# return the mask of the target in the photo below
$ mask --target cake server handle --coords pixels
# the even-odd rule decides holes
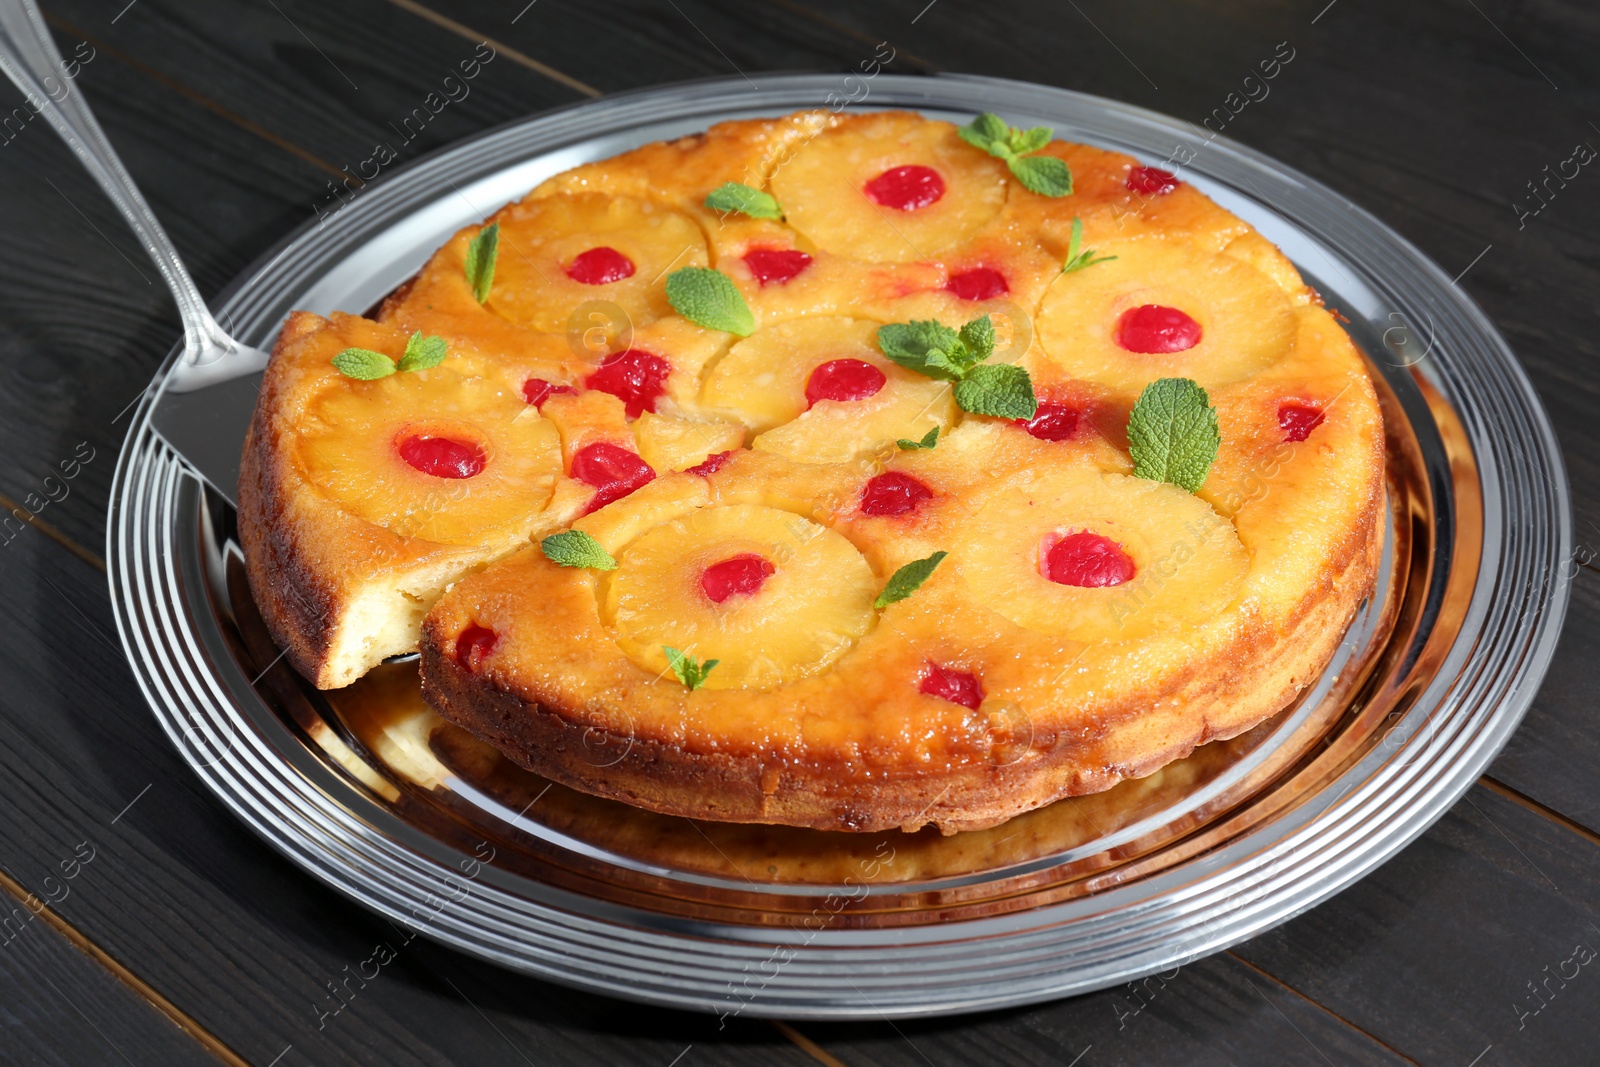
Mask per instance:
[[[63,62],[35,0],[0,0],[0,67],[27,97],[27,106],[49,122],[120,211],[161,274],[176,301],[184,329],[185,365],[175,369],[173,388],[195,388],[217,378],[234,376],[241,368],[216,366],[231,361],[260,359],[258,353],[234,342],[216,323],[175,248],[115,152],[67,72],[69,65]]]

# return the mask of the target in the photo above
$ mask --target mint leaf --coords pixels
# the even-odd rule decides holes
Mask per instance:
[[[1115,260],[1117,256],[1097,256],[1094,249],[1081,249],[1083,226],[1080,218],[1073,217],[1067,259],[1062,268],[1061,273],[1069,273],[1104,262]]]
[[[1047,145],[1051,139],[1053,129],[1046,127],[1035,127],[1027,130],[1013,129],[1008,132],[1008,146],[1015,155],[1024,155],[1038,151]]]
[[[713,659],[700,663],[694,658],[670,646],[662,646],[672,671],[685,686],[692,691],[702,686],[707,676],[720,661]]]
[[[1027,371],[1018,365],[1003,364],[981,364],[972,368],[968,375],[954,387],[955,400],[963,410],[976,414],[1011,419],[1031,419],[1037,411],[1037,403]]]
[[[591,535],[579,530],[569,530],[543,538],[540,547],[547,558],[561,566],[585,568],[599,570],[615,570],[618,563]]]
[[[986,315],[970,320],[959,332],[932,320],[880,326],[877,332],[879,347],[891,361],[931,378],[955,382],[954,396],[960,408],[973,413],[1008,418],[1031,418],[1038,407],[1027,371],[1013,365],[982,363],[993,353],[995,334],[992,321]]]
[[[969,125],[959,128],[958,133],[965,141],[982,150],[992,152],[995,145],[1004,144],[1010,131],[1009,126],[994,113],[980,113]]]
[[[970,144],[1004,161],[1017,180],[1027,189],[1040,195],[1058,197],[1070,194],[1073,188],[1071,173],[1066,163],[1056,157],[1031,155],[1049,144],[1053,131],[1048,127],[1035,127],[1025,130],[1011,127],[992,113],[983,113],[957,132]]]
[[[1007,163],[1012,173],[1023,186],[1034,193],[1050,197],[1061,197],[1070,194],[1073,188],[1071,172],[1066,163],[1058,158],[1049,156],[1028,156],[1009,159]]]
[[[959,362],[951,357],[952,350],[963,346],[956,331],[934,320],[919,320],[906,323],[886,324],[878,328],[876,336],[879,346],[887,358],[906,368],[930,377],[952,381],[960,379],[962,369]]]
[[[897,443],[899,450],[930,450],[936,447],[941,427],[935,426],[924,435],[920,441],[908,439],[898,439]]]
[[[422,371],[438,366],[447,356],[447,345],[443,338],[436,336],[426,336],[420,331],[416,331],[408,340],[405,351],[398,364],[398,370],[404,372]]]
[[[983,315],[968,322],[959,332],[959,339],[969,350],[974,357],[972,362],[980,362],[992,355],[995,341],[995,332],[992,320],[988,315]]]
[[[953,381],[959,380],[966,372],[973,361],[969,351],[958,341],[949,352],[934,349],[928,352],[925,361],[925,365],[921,372],[928,376]]]
[[[342,375],[359,380],[373,380],[389,376],[396,372],[396,363],[388,356],[372,350],[352,347],[339,352],[330,362]]]
[[[477,303],[482,304],[488,299],[494,275],[497,256],[499,225],[495,223],[483,229],[469,242],[465,262],[465,274]]]
[[[778,201],[770,194],[741,183],[727,182],[708,195],[703,205],[718,211],[739,213],[753,218],[781,220],[784,216]]]
[[[728,332],[741,337],[747,336],[755,330],[754,318],[743,296],[729,277],[714,269],[688,266],[668,275],[665,288],[669,303],[680,316],[706,328]]]
[[[925,558],[914,561],[899,568],[890,578],[883,590],[875,600],[873,607],[880,610],[891,604],[905,599],[914,593],[928,578],[949,553],[940,550]]]
[[[1130,415],[1127,429],[1135,475],[1142,478],[1173,483],[1193,493],[1201,488],[1218,453],[1220,438],[1217,416],[1205,390],[1192,380],[1184,378],[1167,378],[1152,382],[1143,390]]]

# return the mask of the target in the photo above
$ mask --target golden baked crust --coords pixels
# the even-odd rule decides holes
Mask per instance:
[[[438,711],[530,769],[579,789],[681,816],[856,830],[984,827],[1058,799],[1147,774],[1211,739],[1233,737],[1282,709],[1320,672],[1373,583],[1383,532],[1384,433],[1375,395],[1355,347],[1277,249],[1185,183],[1141,193],[1131,157],[1054,141],[1042,151],[1069,163],[1076,190],[1060,199],[1031,194],[948,125],[894,112],[841,118],[821,112],[735,123],[567,171],[495,215],[502,247],[494,286],[481,304],[465,279],[469,226],[384,304],[377,322],[295,315],[279,342],[246,447],[239,525],[252,585],[273,633],[318,686],[342,686],[385,656],[420,646],[425,695]],[[874,347],[878,324],[934,318],[954,327],[985,313],[1065,427],[1054,432],[960,412],[945,385],[894,365]],[[1191,377],[1208,390],[1220,421],[1223,448],[1198,494],[1133,477],[1124,426],[1141,387],[1157,377]],[[408,502],[427,480],[388,455],[426,423],[481,442],[487,471],[455,483],[442,520],[422,522]],[[661,278],[684,265],[715,266],[742,291],[757,328],[745,339],[687,323],[665,301]],[[352,384],[327,365],[344,346],[400,354],[413,331],[444,338],[451,354],[439,369]],[[1130,356],[1111,331],[1117,315],[1142,304],[1184,308],[1204,329],[1186,351]],[[1115,543],[1131,570],[1111,587],[1047,581],[1047,547],[1078,532]],[[946,193],[927,208],[893,214],[861,192],[873,175],[904,162],[934,167]],[[609,503],[573,464],[597,443],[648,463],[651,478]],[[807,377],[829,358],[875,367],[882,384],[861,400],[810,399]],[[535,542],[568,525],[592,535],[620,564],[614,572],[556,566]],[[755,219],[705,208],[706,193],[728,180],[772,191],[787,219]],[[950,555],[914,596],[878,610],[871,601],[895,569],[938,550]],[[704,572],[733,557],[765,559],[768,576],[713,603]],[[582,251],[620,249],[631,274],[594,285],[568,269]],[[721,662],[697,690],[673,677],[664,645]],[[921,494],[899,514],[864,506],[886,479]],[[804,254],[793,278],[764,279],[751,252]],[[1062,274],[1075,225],[1105,262]],[[622,358],[654,366],[654,392],[602,369]],[[936,449],[897,448],[938,427]],[[444,417],[439,396],[463,397]]]

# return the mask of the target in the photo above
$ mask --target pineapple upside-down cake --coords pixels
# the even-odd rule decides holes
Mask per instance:
[[[1250,227],[1168,172],[982,115],[964,128],[907,113],[804,114],[737,122],[572,169],[451,239],[374,317],[291,315],[274,350],[244,453],[239,528],[251,584],[268,625],[297,668],[323,689],[347,685],[385,658],[420,650],[424,694],[439,712],[535,772],[585,791],[684,816],[853,830],[984,827],[1048,802],[1149,773],[1210,739],[1232,737],[1284,708],[1324,667],[1374,578],[1383,529],[1384,435],[1376,394],[1355,347],[1289,262]]]

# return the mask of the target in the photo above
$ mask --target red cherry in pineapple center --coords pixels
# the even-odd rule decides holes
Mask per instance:
[[[1177,189],[1182,183],[1170,172],[1155,167],[1137,166],[1131,169],[1125,181],[1125,187],[1131,191],[1147,195],[1165,195]]]
[[[887,170],[865,184],[864,191],[868,198],[878,205],[902,211],[911,211],[932,205],[943,197],[946,187],[940,174],[931,168],[919,165],[904,165]]]
[[[434,477],[456,479],[472,478],[483,471],[488,457],[481,447],[474,442],[449,437],[420,434],[410,434],[400,438],[397,443],[398,454],[414,469]]]
[[[623,400],[628,418],[636,418],[644,411],[654,412],[657,400],[665,391],[665,383],[671,372],[671,364],[664,358],[642,350],[630,349],[606,356],[599,368],[585,380],[585,387],[609,393]]]
[[[459,664],[469,670],[476,670],[492,652],[497,644],[498,636],[493,630],[472,622],[461,631],[456,640],[454,650],[454,657]]]
[[[1080,419],[1080,412],[1073,406],[1051,401],[1043,401],[1038,404],[1036,412],[1032,419],[1020,423],[1029,434],[1041,440],[1058,441],[1071,439],[1076,433]]]
[[[752,249],[742,257],[753,277],[764,287],[770,284],[784,284],[796,277],[811,264],[812,258],[809,254],[796,250],[774,249]]]
[[[1128,351],[1147,354],[1168,354],[1188,350],[1200,342],[1202,335],[1201,325],[1186,313],[1176,308],[1159,305],[1147,304],[1127,310],[1118,318],[1113,337],[1119,346]]]
[[[1119,544],[1103,536],[1086,531],[1079,531],[1060,538],[1046,552],[1042,570],[1045,577],[1058,584],[1088,588],[1100,588],[1120,585],[1132,579],[1136,572],[1135,564]]]
[[[885,375],[876,367],[862,360],[843,358],[824,362],[813,370],[807,381],[805,392],[809,407],[821,400],[854,401],[869,398],[881,390],[886,381]]]
[[[585,285],[602,285],[622,280],[632,276],[636,269],[632,260],[622,253],[608,246],[599,246],[588,250],[575,257],[565,268],[565,273],[573,280]]]
[[[975,710],[981,705],[984,695],[980,681],[974,674],[945,667],[929,662],[917,685],[920,692]]]
[[[1009,287],[1005,277],[1000,271],[986,267],[978,267],[954,274],[947,280],[946,289],[960,299],[975,301],[994,299],[1009,293]]]
[[[721,561],[706,568],[701,577],[701,587],[706,596],[715,603],[721,604],[733,596],[745,596],[753,594],[759,590],[767,578],[775,573],[775,566],[771,561],[757,554],[742,554]]]
[[[1284,441],[1294,443],[1303,442],[1324,420],[1324,412],[1315,406],[1292,402],[1281,404],[1278,410],[1278,421]]]
[[[597,490],[585,511],[587,514],[629,494],[654,479],[655,471],[637,454],[617,445],[606,442],[598,442],[582,447],[573,458],[571,465],[571,477],[593,487]]]
[[[873,516],[894,516],[913,511],[920,503],[933,495],[931,490],[919,480],[907,474],[891,471],[876,476],[869,480],[863,490],[861,500],[862,513]]]

